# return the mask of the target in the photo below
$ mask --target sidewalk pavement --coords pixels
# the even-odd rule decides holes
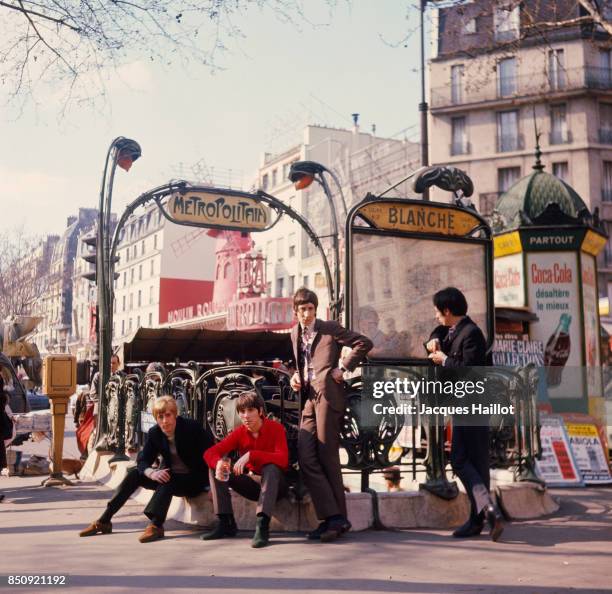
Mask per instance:
[[[240,533],[237,538],[205,543],[199,539],[200,531],[174,522],[166,523],[166,540],[141,545],[137,539],[146,523],[141,506],[130,500],[113,520],[114,534],[79,539],[77,532],[100,514],[111,492],[92,482],[78,482],[74,487],[40,488],[41,477],[0,477],[0,489],[7,497],[0,505],[0,574],[68,574],[68,588],[53,589],[105,593],[149,591],[247,593],[304,592],[396,592],[409,593],[476,592],[510,594],[562,594],[566,592],[612,592],[610,561],[612,553],[612,488],[601,488],[554,490],[562,503],[560,512],[553,517],[508,525],[500,543],[493,543],[484,535],[476,539],[460,540],[451,538],[448,532],[432,530],[372,531],[350,534],[332,544],[305,541],[304,534],[273,534],[271,547],[260,549],[250,548],[251,533]],[[50,588],[19,587],[1,591],[40,592]]]
[[[369,531],[345,535],[343,539],[328,545],[306,541],[303,534],[272,534],[272,546],[262,549],[250,548],[251,533],[241,532],[237,538],[205,543],[198,538],[202,530],[168,521],[165,540],[141,545],[137,539],[147,522],[142,512],[143,506],[130,500],[113,520],[113,534],[79,539],[78,532],[100,514],[112,492],[97,483],[76,481],[73,487],[44,488],[39,486],[44,477],[0,477],[0,490],[7,498],[0,505],[0,576],[68,574],[68,588],[54,586],[53,590],[104,593],[152,591],[203,592],[230,594],[300,592],[397,592],[408,593],[475,592],[510,594],[562,594],[566,592],[612,592],[610,561],[612,553],[612,488],[567,489],[551,491],[561,502],[561,510],[552,517],[508,525],[500,543],[492,543],[485,535],[469,540],[453,539],[448,532],[433,530]],[[66,421],[65,457],[77,457],[72,424]],[[49,441],[36,444],[24,443],[25,454],[47,454]],[[40,592],[50,587],[22,587],[6,589],[6,578],[1,578],[1,591]]]

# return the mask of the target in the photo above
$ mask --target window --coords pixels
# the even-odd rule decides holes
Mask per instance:
[[[124,271],[123,274],[123,286],[124,288],[127,284],[127,271]]]
[[[144,239],[141,243],[141,255],[144,255],[145,251],[145,243]]]
[[[511,110],[513,111],[498,112],[497,117],[498,152],[505,152],[518,150],[520,147],[518,131],[518,110]]]
[[[150,313],[148,315],[148,327],[150,327],[150,329],[153,325],[152,319],[154,314]]]
[[[130,271],[130,281],[133,285],[134,281],[135,273],[135,268],[131,268]]]
[[[602,201],[608,202],[612,202],[612,161],[603,161],[602,190]]]
[[[125,320],[122,320],[121,323],[121,334],[124,335],[125,333]]]
[[[130,258],[130,252],[128,247],[126,250],[126,262],[128,262]]]
[[[277,169],[275,169],[272,171],[272,175],[271,186],[274,187],[277,185]]]
[[[549,51],[548,58],[548,74],[550,89],[554,90],[565,89],[565,76],[564,53],[564,49],[554,49]]]
[[[499,61],[497,66],[498,80],[498,92],[500,97],[506,97],[517,93],[517,77],[516,73],[517,65],[516,58],[512,57],[510,58],[506,58]]]
[[[470,151],[468,151],[466,135],[466,119],[463,115],[462,117],[453,117],[451,120],[451,137],[452,135],[450,155],[455,155],[466,154]]]
[[[303,281],[302,285],[307,288],[309,287],[309,277],[308,275],[304,275],[303,277]]]
[[[126,295],[123,295],[122,300],[122,311],[126,311]]]
[[[271,296],[272,289],[272,285],[271,281],[268,281],[266,284],[266,294],[267,296]]]
[[[150,276],[154,276],[155,266],[155,261],[152,259],[150,263]]]
[[[132,330],[132,318],[129,318],[128,331],[131,332]]]
[[[296,233],[290,233],[289,236],[289,240],[288,257],[291,258],[295,257],[296,253]]]
[[[154,287],[152,286],[150,286],[149,291],[149,304],[153,304],[154,294]]]
[[[600,118],[599,139],[601,143],[612,144],[612,104],[602,103],[600,105]]]
[[[589,86],[595,88],[608,89],[612,87],[612,50],[608,49],[600,50],[600,61],[599,59],[600,67],[597,69],[593,69]]]
[[[282,278],[277,278],[276,285],[276,289],[277,297],[284,297],[284,278],[280,277]]]
[[[561,144],[569,142],[569,137],[566,120],[566,104],[558,104],[556,105],[551,105],[550,112],[551,125],[550,138],[550,144]]]
[[[137,245],[134,245],[133,248],[133,258],[136,258],[137,256]]]
[[[139,280],[142,280],[143,276],[143,266],[141,263],[139,266]]]
[[[158,243],[158,238],[156,233],[153,238],[154,244],[154,249],[157,249]]]
[[[289,165],[288,163],[284,163],[282,167],[282,181],[288,181]]]
[[[458,104],[462,103],[463,99],[463,82],[464,64],[459,64],[451,66],[451,102],[454,104]]]
[[[567,182],[568,176],[568,161],[562,162],[554,162],[552,165],[552,171],[553,175],[562,180]]]
[[[284,239],[283,237],[279,237],[278,239],[277,237],[277,261],[282,261],[284,256]]]
[[[505,192],[520,179],[521,172],[519,167],[508,167],[498,169],[498,191],[501,193]]]
[[[518,39],[520,31],[520,16],[519,5],[514,3],[506,3],[499,2],[494,11],[494,37],[495,41],[509,41]]]
[[[605,263],[608,267],[612,265],[612,242],[606,241],[604,249],[604,259]],[[609,236],[612,231],[612,225],[608,222],[604,223],[604,228],[606,232]]]
[[[130,311],[133,310],[133,293],[130,293],[129,296],[129,307]]]
[[[140,289],[138,292],[137,304],[139,308],[142,304],[142,292]]]
[[[264,191],[268,189],[269,185],[269,178],[268,174],[264,174],[262,178],[262,188]]]
[[[140,316],[137,316],[136,327],[137,329],[140,328]]]
[[[295,275],[290,275],[289,278],[288,292],[289,296],[293,295],[296,289],[295,288]]]

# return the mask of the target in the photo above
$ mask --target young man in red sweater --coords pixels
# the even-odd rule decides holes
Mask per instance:
[[[213,540],[236,535],[237,527],[233,514],[230,488],[249,500],[258,501],[256,530],[252,542],[252,547],[257,548],[266,546],[269,541],[269,523],[276,500],[285,495],[287,490],[284,474],[288,467],[288,451],[285,430],[281,424],[271,419],[266,419],[263,399],[254,391],[247,391],[240,395],[237,402],[237,410],[243,425],[235,429],[225,438],[204,453],[204,458],[209,468],[211,490],[214,510],[219,519],[216,527],[213,531],[202,536],[202,540]],[[240,457],[230,471],[228,458],[223,458],[232,451],[237,451]],[[261,476],[261,484],[246,474],[245,470]]]

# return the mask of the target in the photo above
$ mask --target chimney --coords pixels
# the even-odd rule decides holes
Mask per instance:
[[[376,124],[372,124],[372,135],[375,136],[376,134]]]
[[[69,216],[67,219],[67,225],[65,226],[69,227],[74,224],[77,220],[77,217],[75,216]]]
[[[359,126],[358,121],[359,117],[359,113],[354,113],[350,115],[352,115],[354,127],[353,125],[353,132],[354,134],[358,134],[359,132]]]

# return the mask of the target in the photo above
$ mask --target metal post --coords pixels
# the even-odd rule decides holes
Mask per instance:
[[[108,462],[129,461],[130,459],[125,452],[125,441],[126,419],[126,409],[125,378],[121,383],[118,393],[118,410],[117,429],[118,433],[117,440],[117,445],[115,449],[115,455]]]
[[[328,185],[321,172],[318,180],[322,186],[330,208],[331,213],[332,233],[334,264],[334,283],[335,287],[334,294],[334,301],[331,305],[332,319],[337,320],[339,317],[340,302],[339,304],[340,288],[340,274],[339,251],[339,237],[337,215],[334,202]]]
[[[424,17],[426,8],[427,0],[421,0],[420,5],[420,57],[421,79],[421,101],[418,106],[420,114],[420,124],[421,138],[420,142],[421,156],[421,166],[429,166],[428,151],[428,105],[426,100],[425,77],[425,36]],[[426,188],[422,195],[424,201],[429,201],[429,188]]]

